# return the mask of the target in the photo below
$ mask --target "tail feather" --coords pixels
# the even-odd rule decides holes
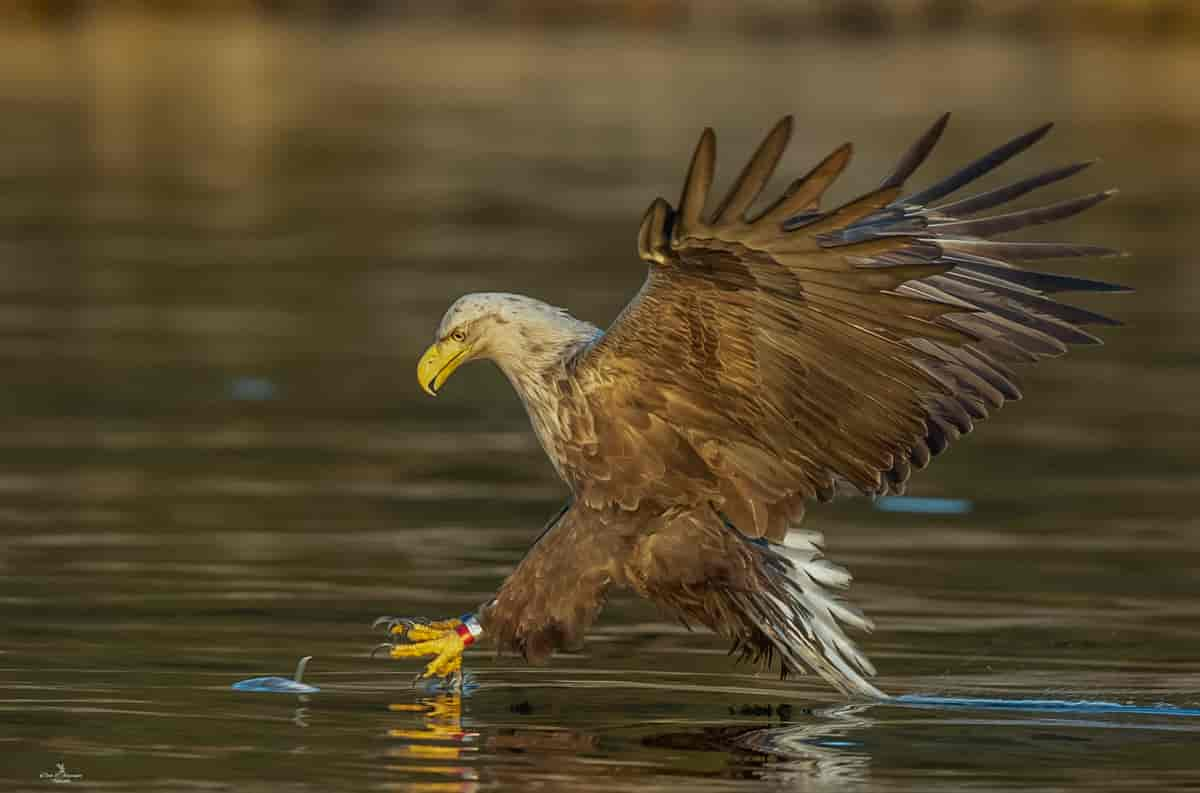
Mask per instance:
[[[874,627],[869,619],[840,595],[851,583],[851,573],[823,557],[823,537],[815,531],[794,530],[782,543],[746,536],[722,513],[714,509],[677,513],[637,542],[625,562],[628,583],[640,594],[670,611],[686,625],[701,624],[733,641],[731,652],[744,660],[769,666],[778,658],[783,676],[813,670],[846,695],[886,700],[886,696],[866,679],[876,673],[869,660],[846,633],[846,627],[868,632]]]
[[[769,648],[758,648],[759,655],[778,654],[785,672],[800,672],[809,667],[845,694],[876,698],[887,696],[865,678],[876,675],[873,665],[843,629],[849,627],[866,632],[873,630],[873,623],[858,609],[841,598],[836,591],[847,588],[851,580],[849,572],[823,557],[821,534],[814,532],[793,532],[783,544],[758,542],[768,576],[768,587],[764,592],[744,593],[740,599],[744,618],[754,626],[769,643]]]

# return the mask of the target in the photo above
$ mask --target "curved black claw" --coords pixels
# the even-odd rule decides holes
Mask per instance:
[[[403,618],[388,616],[381,616],[372,622],[372,630],[383,626],[386,634],[392,637],[393,643],[407,640],[407,634],[415,625],[428,623],[428,620],[421,618]]]
[[[478,687],[463,670],[457,670],[444,678],[430,677],[422,673],[417,675],[412,682],[413,687],[421,686],[430,692],[463,694]]]
[[[375,658],[376,654],[382,650],[386,650],[389,654],[395,645],[391,642],[384,642],[375,646],[371,651],[369,655],[371,659]]]
[[[404,620],[391,616],[380,616],[374,620],[371,626],[372,630],[376,629],[383,625],[385,633],[391,634],[393,628]]]

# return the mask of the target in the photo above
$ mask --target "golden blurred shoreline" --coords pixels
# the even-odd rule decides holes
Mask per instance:
[[[474,21],[541,26],[608,25],[667,31],[723,30],[762,36],[793,36],[807,32],[876,35],[965,32],[994,32],[1021,35],[1084,33],[1118,37],[1161,36],[1200,36],[1200,4],[1192,0],[873,0],[601,0],[444,0],[438,3],[407,0],[5,0],[0,3],[0,24],[77,24],[96,16],[119,14],[211,16],[260,16],[328,23],[429,18],[468,18]]]

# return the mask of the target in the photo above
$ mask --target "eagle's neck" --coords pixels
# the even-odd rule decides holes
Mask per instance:
[[[569,363],[602,333],[597,327],[564,314],[533,316],[521,323],[507,337],[512,340],[509,344],[492,349],[491,356],[510,381],[525,406],[533,428],[543,448],[561,475],[563,471],[558,458],[557,439],[562,438],[558,406],[567,395],[563,389],[570,382]]]

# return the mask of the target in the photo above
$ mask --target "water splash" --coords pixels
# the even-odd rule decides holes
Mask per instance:
[[[304,656],[298,663],[292,679],[276,676],[257,677],[232,683],[232,690],[255,692],[298,694],[317,693],[320,688],[301,682],[306,666],[313,656]]]

